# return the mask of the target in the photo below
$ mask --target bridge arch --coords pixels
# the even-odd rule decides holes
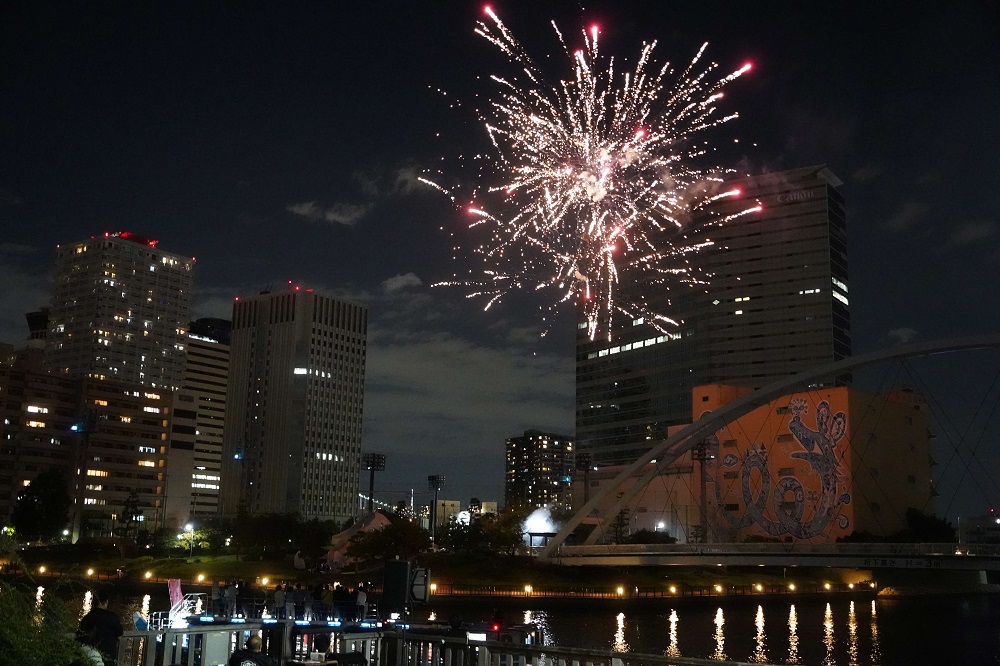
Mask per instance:
[[[797,388],[827,377],[891,360],[989,348],[1000,348],[1000,335],[983,335],[904,345],[844,359],[776,381],[725,405],[654,445],[649,451],[629,465],[597,494],[575,513],[539,553],[540,558],[551,558],[571,534],[593,510],[604,505],[605,501],[613,495],[617,498],[606,515],[616,515],[664,468],[691,449],[703,438],[716,431],[730,420],[740,417]],[[658,462],[628,488],[619,493],[637,471],[654,460]],[[586,546],[594,544],[600,535],[602,525],[596,525],[585,541]]]

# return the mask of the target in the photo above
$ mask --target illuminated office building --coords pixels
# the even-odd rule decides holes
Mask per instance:
[[[238,299],[234,304],[223,453],[221,511],[227,514],[296,513],[305,518],[345,520],[357,513],[367,336],[367,307],[289,285],[286,289]]]
[[[191,323],[187,341],[187,357],[185,378],[182,388],[175,393],[171,421],[166,506],[166,521],[173,527],[179,527],[198,515],[217,514],[219,506],[222,449],[229,364],[229,321],[202,319]]]
[[[742,196],[721,198],[695,213],[685,233],[690,243],[712,240],[713,245],[689,256],[693,271],[707,280],[705,286],[665,288],[645,284],[646,275],[623,271],[620,282],[627,297],[641,292],[651,308],[679,321],[677,328],[659,331],[640,318],[616,317],[609,340],[606,334],[590,339],[583,323],[578,331],[577,352],[576,438],[579,452],[590,454],[594,465],[629,464],[650,448],[651,442],[665,437],[668,426],[688,423],[701,414],[692,414],[690,397],[693,386],[720,383],[758,388],[776,380],[851,356],[845,210],[837,177],[823,165],[734,180],[724,187],[740,189]],[[712,222],[759,204],[763,209],[719,226]],[[847,384],[850,378],[844,375],[830,383]]]

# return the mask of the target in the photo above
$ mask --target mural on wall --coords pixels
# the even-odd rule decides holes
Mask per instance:
[[[810,539],[819,536],[830,536],[828,529],[833,526],[838,534],[844,534],[850,526],[850,518],[841,509],[851,503],[851,497],[838,448],[847,430],[847,418],[843,410],[833,414],[829,403],[824,400],[816,408],[814,429],[805,424],[808,408],[805,398],[794,398],[787,407],[793,415],[786,428],[794,439],[785,446],[773,445],[770,453],[765,443],[753,443],[739,455],[728,452],[720,461],[719,439],[716,434],[706,439],[707,464],[702,469],[706,483],[714,485],[718,514],[726,526],[733,530],[747,529],[762,536],[778,538]],[[727,477],[737,483],[743,511],[727,509],[727,501],[734,499],[735,490],[720,481]],[[794,464],[797,460],[807,464]]]

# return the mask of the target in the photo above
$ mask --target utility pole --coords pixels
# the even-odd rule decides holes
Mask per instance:
[[[699,462],[700,495],[699,499],[701,518],[703,537],[705,543],[709,543],[711,531],[709,525],[707,510],[707,477],[706,462],[715,457],[708,453],[707,443],[707,439],[703,439],[692,449],[692,459]]]
[[[70,426],[70,431],[80,436],[79,447],[77,454],[77,473],[75,493],[75,505],[73,513],[71,543],[75,543],[81,535],[83,524],[83,511],[85,495],[85,487],[88,479],[87,475],[90,459],[89,453],[90,435],[95,431],[97,416],[93,410],[85,409],[80,421]]]
[[[385,471],[386,457],[384,454],[370,452],[362,454],[362,468],[370,471],[369,488],[368,501],[367,510],[369,514],[374,513],[374,489],[375,471]]]
[[[433,503],[431,507],[431,541],[435,543],[436,535],[437,508],[439,491],[445,484],[445,475],[430,475],[428,478],[428,487],[434,492]]]

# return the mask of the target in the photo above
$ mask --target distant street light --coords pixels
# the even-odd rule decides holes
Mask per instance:
[[[194,525],[190,523],[185,525],[185,530],[188,534],[189,546],[189,558],[193,558]]]

